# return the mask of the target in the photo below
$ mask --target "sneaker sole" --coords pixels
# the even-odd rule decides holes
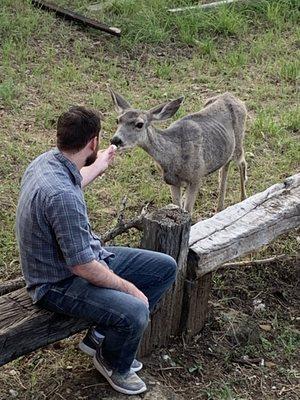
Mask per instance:
[[[82,342],[80,342],[79,345],[79,349],[81,350],[88,355],[93,356],[96,354],[96,350],[95,350],[90,347],[86,345]]]
[[[145,392],[147,389],[146,385],[140,389],[138,390],[131,390],[125,389],[116,385],[111,379],[110,377],[102,366],[97,360],[95,356],[93,359],[94,366],[115,390],[123,394],[133,395],[135,394],[139,394]]]
[[[142,370],[143,366],[142,362],[140,366],[141,367],[133,368],[135,367],[131,367],[131,370],[135,372],[138,372]]]
[[[82,342],[80,342],[79,345],[79,349],[85,353],[86,354],[93,357],[96,353],[96,350],[95,350],[90,347],[86,345]],[[141,363],[140,367],[136,368],[131,367],[131,370],[135,372],[139,372],[143,367],[143,364]]]

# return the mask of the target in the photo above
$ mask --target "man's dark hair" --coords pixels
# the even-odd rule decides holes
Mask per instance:
[[[99,114],[93,110],[89,110],[81,106],[72,106],[69,110],[61,115],[58,120],[57,127],[57,146],[60,151],[81,151],[91,139],[97,135],[98,138],[101,127],[101,123]]]

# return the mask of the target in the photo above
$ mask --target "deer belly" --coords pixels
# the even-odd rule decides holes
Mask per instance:
[[[218,140],[212,140],[207,143],[204,150],[203,148],[203,156],[206,173],[207,175],[217,170],[223,166],[232,159],[235,147],[235,140],[233,134],[232,136],[227,134],[219,135]]]

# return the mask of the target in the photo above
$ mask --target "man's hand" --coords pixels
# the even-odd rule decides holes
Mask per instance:
[[[81,186],[83,188],[93,181],[96,178],[104,172],[112,162],[114,158],[116,151],[116,145],[111,145],[106,149],[98,151],[96,159],[94,163],[87,167],[83,167],[80,171],[83,178]]]
[[[113,160],[116,152],[117,147],[114,145],[110,145],[107,149],[101,150],[98,151],[97,158],[93,164],[98,170],[99,172],[98,176],[99,175],[103,173],[106,170]]]
[[[124,290],[121,291],[125,291],[123,292],[130,294],[135,297],[136,297],[145,303],[149,309],[149,307],[148,298],[145,296],[143,292],[138,289],[135,285],[128,281],[125,281],[124,279]]]

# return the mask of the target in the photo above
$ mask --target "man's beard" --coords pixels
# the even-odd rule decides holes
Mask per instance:
[[[89,166],[94,163],[97,158],[98,149],[97,151],[97,148],[91,155],[86,158],[85,162],[85,166]]]

